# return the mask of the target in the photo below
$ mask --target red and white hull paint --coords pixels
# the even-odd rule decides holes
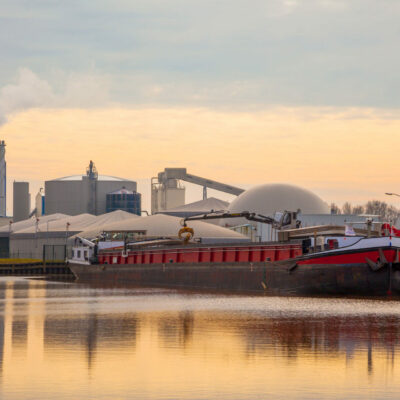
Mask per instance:
[[[255,257],[256,252],[249,248],[245,253],[254,254],[247,259],[238,256],[229,258],[227,256],[233,249],[218,247],[210,251],[221,252],[221,257],[205,260],[200,256],[195,257],[184,247],[186,254],[191,254],[191,258],[179,257],[173,262],[166,262],[151,255],[146,255],[146,249],[140,256],[134,255],[134,262],[121,262],[122,258],[116,255],[108,259],[116,262],[85,265],[70,261],[70,268],[79,280],[114,286],[146,286],[241,292],[260,292],[279,295],[349,295],[376,296],[400,293],[400,263],[399,259],[400,237],[380,237],[378,238],[361,238],[351,245],[335,249],[301,255],[296,250],[294,257],[279,244],[282,258],[263,258],[264,262]],[[260,245],[253,244],[258,249]],[[263,247],[262,252],[268,251]]]
[[[291,268],[291,274],[294,279],[290,278],[287,283],[296,292],[322,294],[375,295],[400,294],[400,237],[380,237],[378,238],[361,238],[351,245],[336,249],[309,254],[298,258]]]

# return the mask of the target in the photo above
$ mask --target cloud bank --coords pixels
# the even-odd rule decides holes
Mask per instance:
[[[21,67],[27,68],[51,86],[53,95],[63,97],[65,104],[87,105],[104,102],[104,90],[99,94],[95,89],[107,83],[107,101],[129,105],[193,106],[243,109],[260,108],[271,105],[298,106],[369,107],[400,107],[400,74],[400,54],[398,50],[400,3],[396,0],[272,0],[234,1],[156,0],[76,2],[53,2],[38,0],[32,8],[28,0],[3,0],[0,12],[0,47],[2,51],[2,62],[0,66],[0,87],[8,87]],[[87,77],[67,89],[64,83],[71,75]],[[29,98],[31,103],[40,104],[44,99]],[[47,97],[50,91],[43,86],[42,90]]]
[[[48,106],[54,102],[55,97],[51,87],[46,81],[40,79],[28,69],[21,69],[19,72],[19,77],[16,83],[7,85],[0,89],[0,124],[7,122],[7,116],[13,113],[36,107]]]

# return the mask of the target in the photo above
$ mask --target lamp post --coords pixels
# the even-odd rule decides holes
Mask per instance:
[[[47,220],[46,225],[47,225],[46,242],[46,246],[50,245],[49,244],[49,222],[55,221],[58,219],[54,218],[56,219],[51,219]],[[44,256],[44,260],[43,260],[45,263],[46,259],[46,255],[47,255],[45,250],[46,248],[44,245],[44,252],[43,250]],[[54,251],[53,252],[54,254]]]
[[[49,238],[49,222],[55,221],[58,219],[50,219],[46,222],[47,228],[47,236],[46,234],[47,238],[47,242]]]
[[[38,231],[39,219],[40,218],[36,217],[35,224],[35,246],[37,249],[38,245]]]

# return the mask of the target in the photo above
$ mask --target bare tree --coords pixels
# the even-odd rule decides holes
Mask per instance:
[[[348,201],[344,203],[341,210],[335,203],[331,203],[331,214],[353,214],[357,215],[366,213],[380,216],[384,221],[391,221],[394,225],[398,219],[400,221],[400,209],[397,208],[382,201],[376,200],[370,200],[364,206],[360,205],[353,206]]]
[[[377,200],[370,200],[372,201],[368,201],[365,207],[365,212],[368,214],[372,214],[381,216],[382,218],[386,218],[386,215],[388,207],[387,203]]]
[[[345,214],[352,214],[352,208],[351,203],[347,202],[345,202],[342,207],[342,213]]]
[[[397,220],[400,216],[400,210],[399,210],[395,207],[391,205],[387,207],[385,218],[386,220],[391,221],[392,224],[395,224]]]
[[[359,214],[363,214],[364,212],[364,206],[360,205],[356,205],[358,206],[354,206],[352,210],[352,214],[359,215]]]

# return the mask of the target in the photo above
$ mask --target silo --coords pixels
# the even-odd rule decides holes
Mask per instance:
[[[93,162],[91,161],[85,175],[73,175],[51,180],[45,182],[45,214],[62,213],[70,215],[77,215],[83,213],[89,213],[95,215],[99,215],[106,212],[106,198],[107,194],[113,191],[120,190],[123,185],[129,191],[136,192],[137,188],[137,182],[112,176],[100,175],[97,172]]]
[[[5,217],[6,215],[6,170],[5,151],[5,147],[6,145],[4,140],[1,140],[0,143],[0,216]]]
[[[106,194],[106,213],[112,212],[117,210],[121,210],[135,214],[139,216],[141,215],[141,194],[134,191],[129,190],[124,187],[120,189]]]
[[[14,181],[13,186],[13,221],[14,223],[19,221],[24,220],[29,218],[30,205],[29,184],[28,182],[18,182]]]
[[[42,192],[44,188],[40,188],[40,189],[36,196],[35,197],[35,201],[36,217],[39,217],[45,214],[44,206],[44,197]]]

